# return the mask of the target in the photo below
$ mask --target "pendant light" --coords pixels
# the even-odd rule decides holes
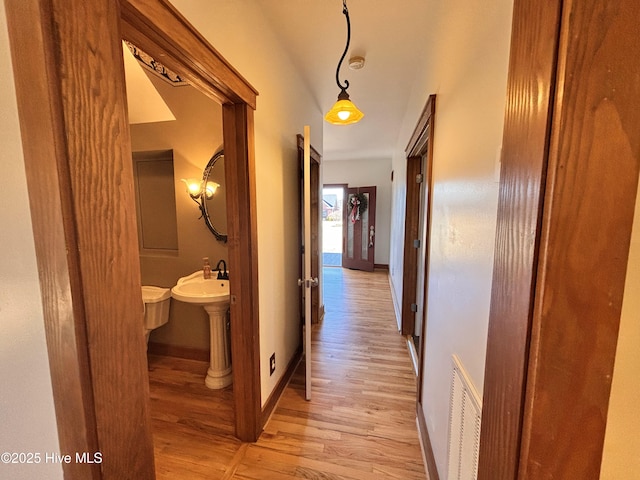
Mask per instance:
[[[339,60],[336,71],[336,82],[340,90],[337,101],[331,109],[325,116],[325,120],[330,123],[337,125],[346,125],[355,123],[361,120],[364,115],[350,100],[347,91],[349,83],[346,79],[344,86],[340,83],[339,76],[340,67],[347,53],[350,42],[350,21],[348,9],[346,4],[346,0],[343,0],[343,13],[346,17],[347,29],[347,40],[344,52]]]

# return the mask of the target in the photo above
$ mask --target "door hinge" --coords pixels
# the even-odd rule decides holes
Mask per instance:
[[[413,242],[413,247],[417,249],[421,247],[421,240],[419,239],[415,239]]]
[[[412,303],[410,306],[412,312],[417,312],[418,308],[416,303]]]

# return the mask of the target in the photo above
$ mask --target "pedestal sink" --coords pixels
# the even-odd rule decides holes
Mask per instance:
[[[230,351],[229,330],[227,326],[227,314],[230,299],[229,288],[229,280],[216,280],[217,272],[213,270],[211,279],[204,279],[202,271],[197,271],[190,275],[180,278],[177,283],[171,290],[171,296],[176,300],[187,303],[203,306],[209,316],[210,324],[210,363],[205,380],[206,387],[213,389],[220,389],[232,384],[232,373]]]

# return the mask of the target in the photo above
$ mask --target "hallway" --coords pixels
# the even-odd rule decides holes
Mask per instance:
[[[337,268],[325,268],[325,318],[313,331],[313,361],[312,402],[304,401],[304,365],[300,365],[256,444],[243,444],[230,435],[234,416],[230,409],[232,390],[226,389],[222,395],[207,390],[202,381],[206,367],[205,363],[160,357],[150,357],[151,408],[158,479],[226,479],[285,480],[297,478],[378,480],[389,479],[424,479],[425,475],[415,423],[415,379],[404,341],[397,332],[386,272],[368,273]]]

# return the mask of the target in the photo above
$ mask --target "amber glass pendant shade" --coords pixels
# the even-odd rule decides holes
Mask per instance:
[[[359,122],[365,115],[348,99],[339,99],[325,116],[325,120],[331,124],[340,125],[346,125]]]

